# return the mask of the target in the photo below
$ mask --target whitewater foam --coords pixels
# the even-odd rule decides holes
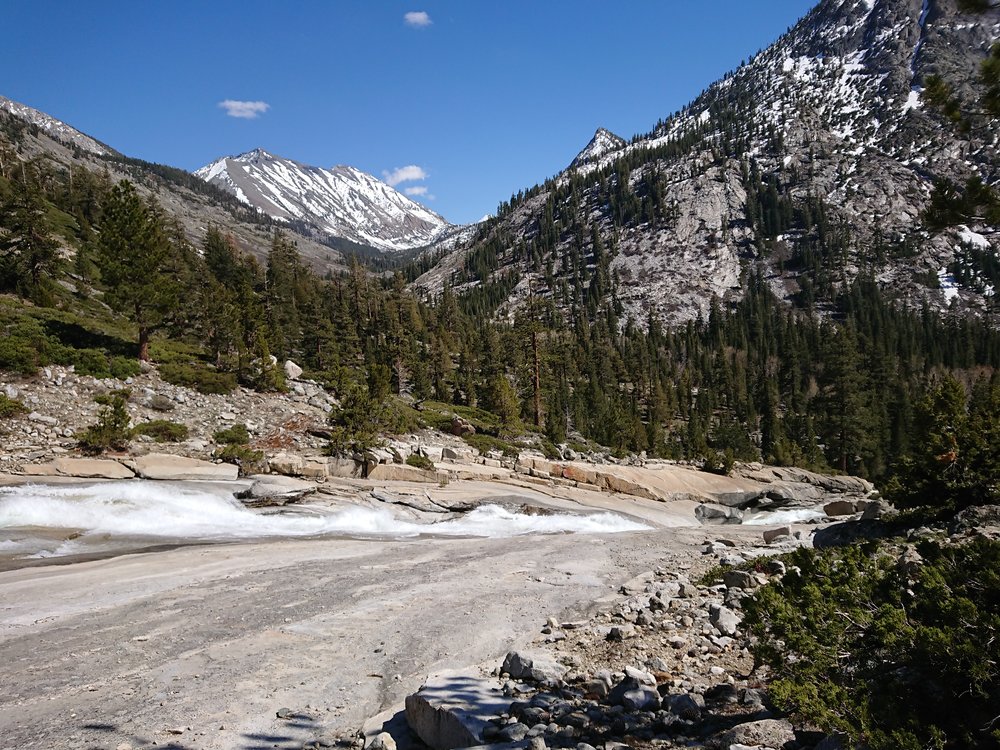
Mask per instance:
[[[483,505],[460,517],[433,523],[418,523],[397,518],[389,510],[354,507],[334,509],[312,504],[287,512],[264,514],[249,510],[233,497],[194,488],[146,482],[117,482],[83,486],[58,486],[36,485],[0,489],[0,529],[59,529],[90,536],[210,541],[241,540],[280,537],[305,537],[339,535],[397,538],[425,535],[448,536],[505,537],[528,534],[580,533],[611,533],[644,530],[648,527],[612,513],[532,515],[518,513],[497,505]]]

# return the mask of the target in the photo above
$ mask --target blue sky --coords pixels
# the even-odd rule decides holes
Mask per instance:
[[[114,2],[7,0],[3,14],[7,33],[0,48],[1,94],[43,110],[131,156],[194,170],[220,156],[260,148],[319,167],[347,163],[383,178],[407,166],[396,186],[456,223],[475,220],[520,189],[532,186],[564,168],[601,125],[627,138],[644,131],[695,97],[704,87],[777,38],[811,8],[814,0],[641,0],[618,4],[585,0],[385,2],[173,0]]]

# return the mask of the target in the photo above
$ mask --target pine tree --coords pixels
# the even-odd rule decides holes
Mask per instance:
[[[181,289],[172,267],[175,251],[168,239],[159,207],[153,201],[143,202],[130,182],[120,181],[111,191],[105,206],[98,246],[98,262],[103,283],[106,287],[105,300],[113,309],[128,316],[138,328],[138,359],[148,361],[150,334],[165,323],[177,306]]]

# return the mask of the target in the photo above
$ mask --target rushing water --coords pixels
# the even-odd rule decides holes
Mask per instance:
[[[21,559],[109,553],[157,545],[300,537],[359,537],[395,539],[422,535],[500,537],[528,534],[574,533],[609,533],[642,530],[648,527],[611,513],[527,515],[495,505],[483,505],[460,517],[426,524],[398,518],[388,510],[359,507],[334,508],[318,505],[301,505],[277,512],[252,511],[231,496],[190,486],[138,481],[79,485],[34,485],[0,488],[0,559]]]

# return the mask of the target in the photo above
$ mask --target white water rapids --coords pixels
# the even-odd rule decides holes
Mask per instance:
[[[528,534],[579,533],[610,533],[644,530],[650,528],[613,513],[528,515],[486,503],[460,517],[426,524],[397,518],[389,510],[360,507],[332,508],[319,505],[304,505],[280,512],[261,513],[247,508],[233,497],[192,487],[144,482],[114,482],[83,486],[30,485],[0,489],[0,557],[52,557],[114,550],[126,546],[196,542],[216,542],[273,538],[355,536],[394,539],[419,536],[505,537]]]

